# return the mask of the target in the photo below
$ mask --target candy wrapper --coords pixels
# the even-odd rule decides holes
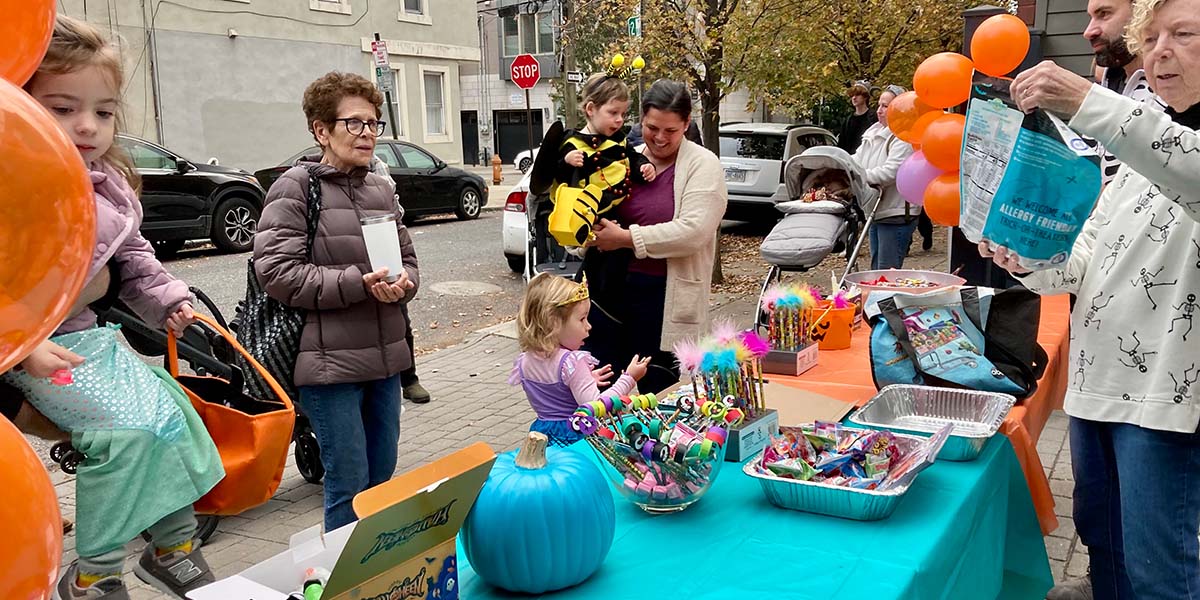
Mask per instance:
[[[905,485],[913,480],[919,472],[932,465],[938,453],[949,437],[953,429],[953,424],[947,424],[930,438],[927,442],[906,456],[902,457],[888,472],[878,489],[883,490]]]
[[[798,458],[785,458],[770,463],[766,466],[771,472],[778,476],[791,478],[806,481],[811,479],[818,473],[809,463],[802,459]]]
[[[950,433],[949,426],[906,454],[902,453],[893,433],[887,431],[848,429],[837,423],[818,422],[809,426],[781,428],[781,437],[773,437],[755,467],[758,472],[779,477],[858,489],[886,489],[907,483],[931,463]]]

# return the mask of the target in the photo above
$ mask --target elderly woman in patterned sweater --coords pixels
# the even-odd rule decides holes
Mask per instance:
[[[1136,0],[1126,39],[1141,54],[1150,83],[1169,108],[1162,113],[1045,61],[1017,77],[1011,89],[1021,109],[1041,108],[1070,118],[1070,127],[1097,140],[1123,163],[1077,240],[1065,269],[1028,273],[1021,271],[1010,251],[981,244],[980,252],[1019,277],[1026,286],[1042,294],[1073,293],[1095,309],[1074,311],[1069,371],[1074,373],[1063,404],[1070,417],[1070,440],[1075,480],[1074,509],[1075,526],[1088,549],[1094,598],[1200,598],[1200,431],[1200,389],[1200,331],[1193,331],[1193,317],[1200,301],[1200,111],[1200,0]]]

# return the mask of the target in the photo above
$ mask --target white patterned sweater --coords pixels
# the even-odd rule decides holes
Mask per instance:
[[[1069,126],[1078,132],[1095,138],[1124,162],[1113,182],[1106,187],[1063,269],[1036,272],[1020,278],[1025,287],[1042,294],[1075,293],[1078,297],[1071,319],[1071,336],[1065,411],[1072,416],[1096,421],[1128,423],[1151,429],[1191,433],[1197,430],[1200,417],[1200,330],[1195,329],[1193,319],[1200,305],[1200,138],[1195,130],[1175,121],[1172,116],[1095,84]],[[1182,116],[1193,117],[1200,107],[1193,107]]]

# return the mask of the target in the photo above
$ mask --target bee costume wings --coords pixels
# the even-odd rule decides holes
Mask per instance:
[[[555,122],[546,133],[531,173],[530,192],[536,195],[549,194],[554,206],[548,220],[548,228],[551,235],[564,247],[583,246],[592,236],[592,228],[599,217],[630,197],[630,180],[645,184],[640,168],[649,161],[646,157],[627,145],[623,130],[609,136],[565,128],[561,122]],[[566,155],[575,150],[581,151],[585,157],[582,167],[573,167],[565,161]]]

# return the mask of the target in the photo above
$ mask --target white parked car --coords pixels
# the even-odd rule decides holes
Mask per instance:
[[[502,249],[506,260],[511,270],[516,273],[522,273],[526,272],[525,259],[527,244],[528,225],[527,212],[527,199],[531,175],[527,171],[519,182],[513,187],[505,201],[502,222]]]
[[[537,147],[531,151],[528,150],[520,152],[514,160],[514,165],[522,174],[527,174],[537,156],[538,151]]]
[[[812,146],[836,145],[836,137],[827,130],[816,126],[775,123],[739,123],[720,126],[719,130],[720,146],[720,159],[723,167],[729,196],[727,218],[746,220],[764,214],[779,217],[774,211],[768,210],[778,203],[789,200],[783,180],[783,166],[790,159]]]
[[[530,174],[526,173],[512,189],[505,202],[502,220],[502,251],[512,272],[523,274],[526,280],[537,274],[545,272],[569,278],[574,277],[582,264],[582,259],[570,253],[556,242],[543,230],[536,234],[530,226],[531,211],[538,210],[544,225],[550,209],[547,198],[543,197],[539,205],[529,196]],[[530,251],[535,255],[529,258]]]

